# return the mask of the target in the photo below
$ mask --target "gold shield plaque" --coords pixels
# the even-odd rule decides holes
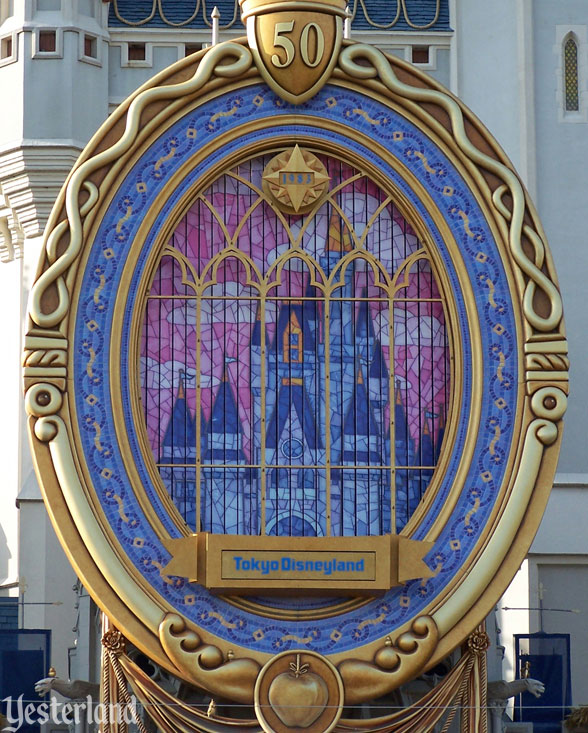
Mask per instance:
[[[342,40],[343,19],[345,15],[345,0],[302,0],[277,4],[263,0],[241,0],[243,19],[246,23],[249,44],[259,71],[269,86],[283,99],[294,104],[302,103],[315,95],[328,79],[337,60]]]

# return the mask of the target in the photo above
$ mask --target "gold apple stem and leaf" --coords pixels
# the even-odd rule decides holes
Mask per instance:
[[[299,678],[302,675],[307,673],[309,669],[309,665],[308,663],[300,665],[300,654],[296,654],[296,662],[292,662],[288,665],[295,678]]]

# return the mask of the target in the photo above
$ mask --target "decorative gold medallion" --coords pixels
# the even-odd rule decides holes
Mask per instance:
[[[327,733],[333,729],[339,720],[342,711],[344,690],[341,678],[334,666],[319,654],[305,650],[284,652],[271,659],[260,672],[255,689],[255,708],[257,717],[264,731],[268,733],[286,733],[296,731],[305,731],[309,733]]]
[[[337,61],[342,39],[343,19],[345,15],[346,0],[299,0],[279,4],[265,0],[240,0],[243,21],[246,22],[249,44],[259,71],[269,86],[281,97],[291,103],[300,104],[314,96],[327,81]]]
[[[322,196],[328,191],[330,179],[325,168],[319,159],[312,153],[296,145],[273,158],[266,167],[263,174],[263,188],[265,193],[270,196],[279,208],[286,213],[301,214],[309,211]]]

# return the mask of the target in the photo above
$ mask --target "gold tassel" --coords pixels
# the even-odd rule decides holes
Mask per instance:
[[[467,647],[473,661],[461,723],[461,733],[487,733],[488,729],[487,698],[487,661],[486,654],[490,644],[490,640],[485,630],[484,622],[468,637]]]
[[[101,700],[104,712],[104,721],[100,729],[101,733],[128,733],[128,724],[126,718],[126,712],[128,709],[140,733],[148,733],[144,723],[136,710],[128,690],[128,682],[120,662],[120,657],[125,654],[126,641],[123,635],[111,625],[109,620],[103,615],[102,658],[102,671]]]

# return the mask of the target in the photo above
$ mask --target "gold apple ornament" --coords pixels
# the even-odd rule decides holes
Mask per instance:
[[[307,650],[291,650],[279,654],[269,660],[259,673],[255,688],[255,707],[256,715],[265,733],[329,733],[334,730],[341,715],[344,702],[344,691],[342,679],[338,671],[330,661],[318,653]]]
[[[281,674],[275,677],[270,686],[268,696],[271,707],[283,723],[290,728],[309,728],[323,712],[327,704],[329,695],[326,683],[320,676],[309,671],[310,664],[301,664],[300,654],[296,654],[296,661],[289,664],[290,671]]]

